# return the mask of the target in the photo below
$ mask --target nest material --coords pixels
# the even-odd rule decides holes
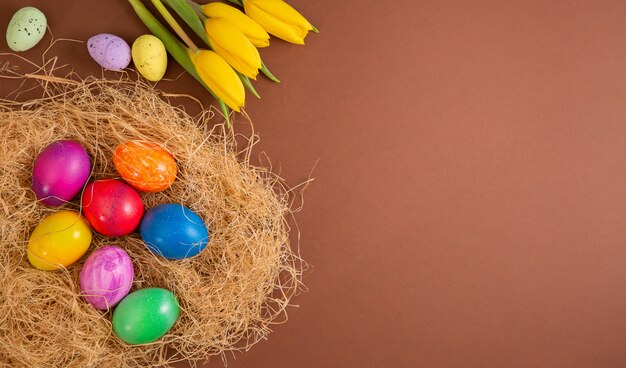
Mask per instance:
[[[59,79],[44,75],[37,77],[44,98],[22,102],[0,100],[0,367],[117,367],[160,366],[183,360],[195,363],[229,351],[246,349],[267,336],[270,324],[284,321],[290,298],[301,289],[302,261],[289,245],[289,229],[286,217],[291,214],[290,192],[281,179],[266,168],[252,166],[249,160],[253,139],[237,144],[234,134],[223,126],[206,124],[212,113],[206,111],[194,118],[169,103],[167,98],[141,82],[123,81]],[[38,204],[30,188],[33,160],[44,147],[57,139],[75,139],[86,147],[93,161],[92,179],[117,177],[112,162],[112,153],[119,143],[132,139],[144,139],[160,143],[176,157],[180,173],[171,188],[159,193],[141,193],[146,209],[168,202],[181,203],[196,211],[207,223],[211,236],[210,244],[199,256],[181,261],[168,261],[149,252],[137,233],[121,238],[109,238],[96,234],[88,253],[77,263],[61,271],[40,271],[31,266],[26,257],[26,245],[31,231],[47,215],[57,210]],[[78,279],[83,260],[94,250],[105,245],[117,245],[128,251],[134,263],[135,277],[132,291],[147,287],[162,287],[173,291],[180,300],[181,314],[173,329],[157,342],[139,346],[129,346],[120,341],[111,330],[111,312],[97,311],[81,297]],[[80,211],[76,200],[63,207]]]

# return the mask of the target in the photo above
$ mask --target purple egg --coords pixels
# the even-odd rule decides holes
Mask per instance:
[[[86,183],[89,177],[91,168],[91,162],[88,154],[84,147],[78,142],[70,140],[59,140],[47,146],[35,159],[32,174],[32,189],[35,194],[37,199],[47,206],[59,206],[71,200],[79,193]]]
[[[105,69],[116,71],[120,71],[126,68],[129,64],[131,60],[131,48],[123,39],[115,35],[103,33],[93,36],[88,40],[87,45],[89,53],[94,60]]]
[[[87,259],[84,264],[80,274],[80,288],[83,295],[88,302],[97,309],[102,310],[106,310],[114,306],[127,295],[132,285],[134,276],[134,271],[132,261],[129,255],[121,248],[114,246],[105,246],[94,251]]]

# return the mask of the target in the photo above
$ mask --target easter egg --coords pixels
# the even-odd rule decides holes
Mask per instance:
[[[48,216],[41,221],[34,230],[31,235],[27,245],[27,256],[30,263],[35,267],[42,270],[53,270],[66,267],[78,261],[87,251],[91,243],[92,237],[92,233],[86,221],[81,217],[79,213],[72,211],[59,211]]]
[[[138,190],[146,192],[157,192],[169,188],[176,178],[177,172],[176,162],[173,156],[166,150],[155,143],[133,140],[119,145],[114,151],[113,160],[116,170],[125,181]]]
[[[132,46],[131,52],[133,61],[138,71],[147,79],[151,81],[157,81],[161,80],[165,73],[167,68],[167,53],[164,45],[160,39],[152,35],[142,35],[136,39]]]
[[[51,206],[59,206],[69,201],[77,195],[84,186],[89,177],[91,169],[91,162],[88,154],[84,147],[78,142],[70,140],[59,140],[47,146],[35,159],[32,174],[32,189],[36,196],[44,205]]]
[[[120,339],[129,344],[143,344],[156,341],[168,332],[176,322],[180,312],[178,302],[174,294],[166,289],[158,288],[144,288],[136,291],[130,294],[123,299],[114,310],[112,318],[113,331]]]
[[[121,181],[117,180],[99,180],[89,183],[83,192],[81,203],[83,212],[87,220],[94,230],[101,234],[108,236],[122,236],[130,234],[139,224],[143,215],[144,209],[141,198],[135,190]]]
[[[134,276],[134,271],[132,261],[129,255],[121,248],[114,246],[106,246],[96,250],[88,257],[83,266],[80,275],[80,289],[83,295],[88,302],[97,309],[106,310],[114,306],[127,295],[132,285]]]
[[[89,53],[94,60],[105,69],[116,71],[120,71],[126,68],[129,64],[131,60],[131,50],[129,45],[120,37],[110,34],[103,33],[94,36],[89,39],[87,43]]]
[[[206,226],[201,218],[194,212],[190,209],[180,204],[161,204],[148,211],[141,223],[140,230],[142,239],[150,250],[168,259],[182,259],[192,257],[200,253],[208,245],[209,235]]]
[[[16,12],[11,19],[7,28],[6,37],[8,46],[14,51],[25,51],[30,49],[40,42],[45,34],[47,22],[45,15],[39,9],[32,7],[24,7]]]

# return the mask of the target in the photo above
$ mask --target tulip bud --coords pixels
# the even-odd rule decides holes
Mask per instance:
[[[239,112],[245,101],[245,91],[242,83],[239,77],[227,62],[219,55],[215,52],[208,50],[201,50],[197,52],[190,51],[189,55],[194,64],[196,70],[201,79],[211,90],[221,100],[228,106],[235,111]]]
[[[211,18],[220,18],[225,20],[237,27],[250,41],[255,47],[265,47],[269,46],[269,34],[256,22],[241,11],[233,7],[223,3],[217,2],[214,2],[201,6],[202,13]]]
[[[243,0],[244,9],[247,15],[258,23],[269,33],[286,41],[297,44],[304,44],[304,39],[310,30],[317,31],[304,17],[288,4],[281,0]]]
[[[222,18],[209,18],[205,23],[205,28],[210,45],[212,49],[226,60],[233,68],[249,78],[255,79],[262,65],[260,56],[257,49],[254,46],[238,28]]]

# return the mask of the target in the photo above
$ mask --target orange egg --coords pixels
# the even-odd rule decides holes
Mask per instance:
[[[144,141],[133,140],[120,144],[115,150],[113,157],[114,166],[121,177],[130,185],[136,189],[145,192],[157,192],[169,188],[176,178],[177,170],[176,162],[173,156],[166,150],[157,144]]]

